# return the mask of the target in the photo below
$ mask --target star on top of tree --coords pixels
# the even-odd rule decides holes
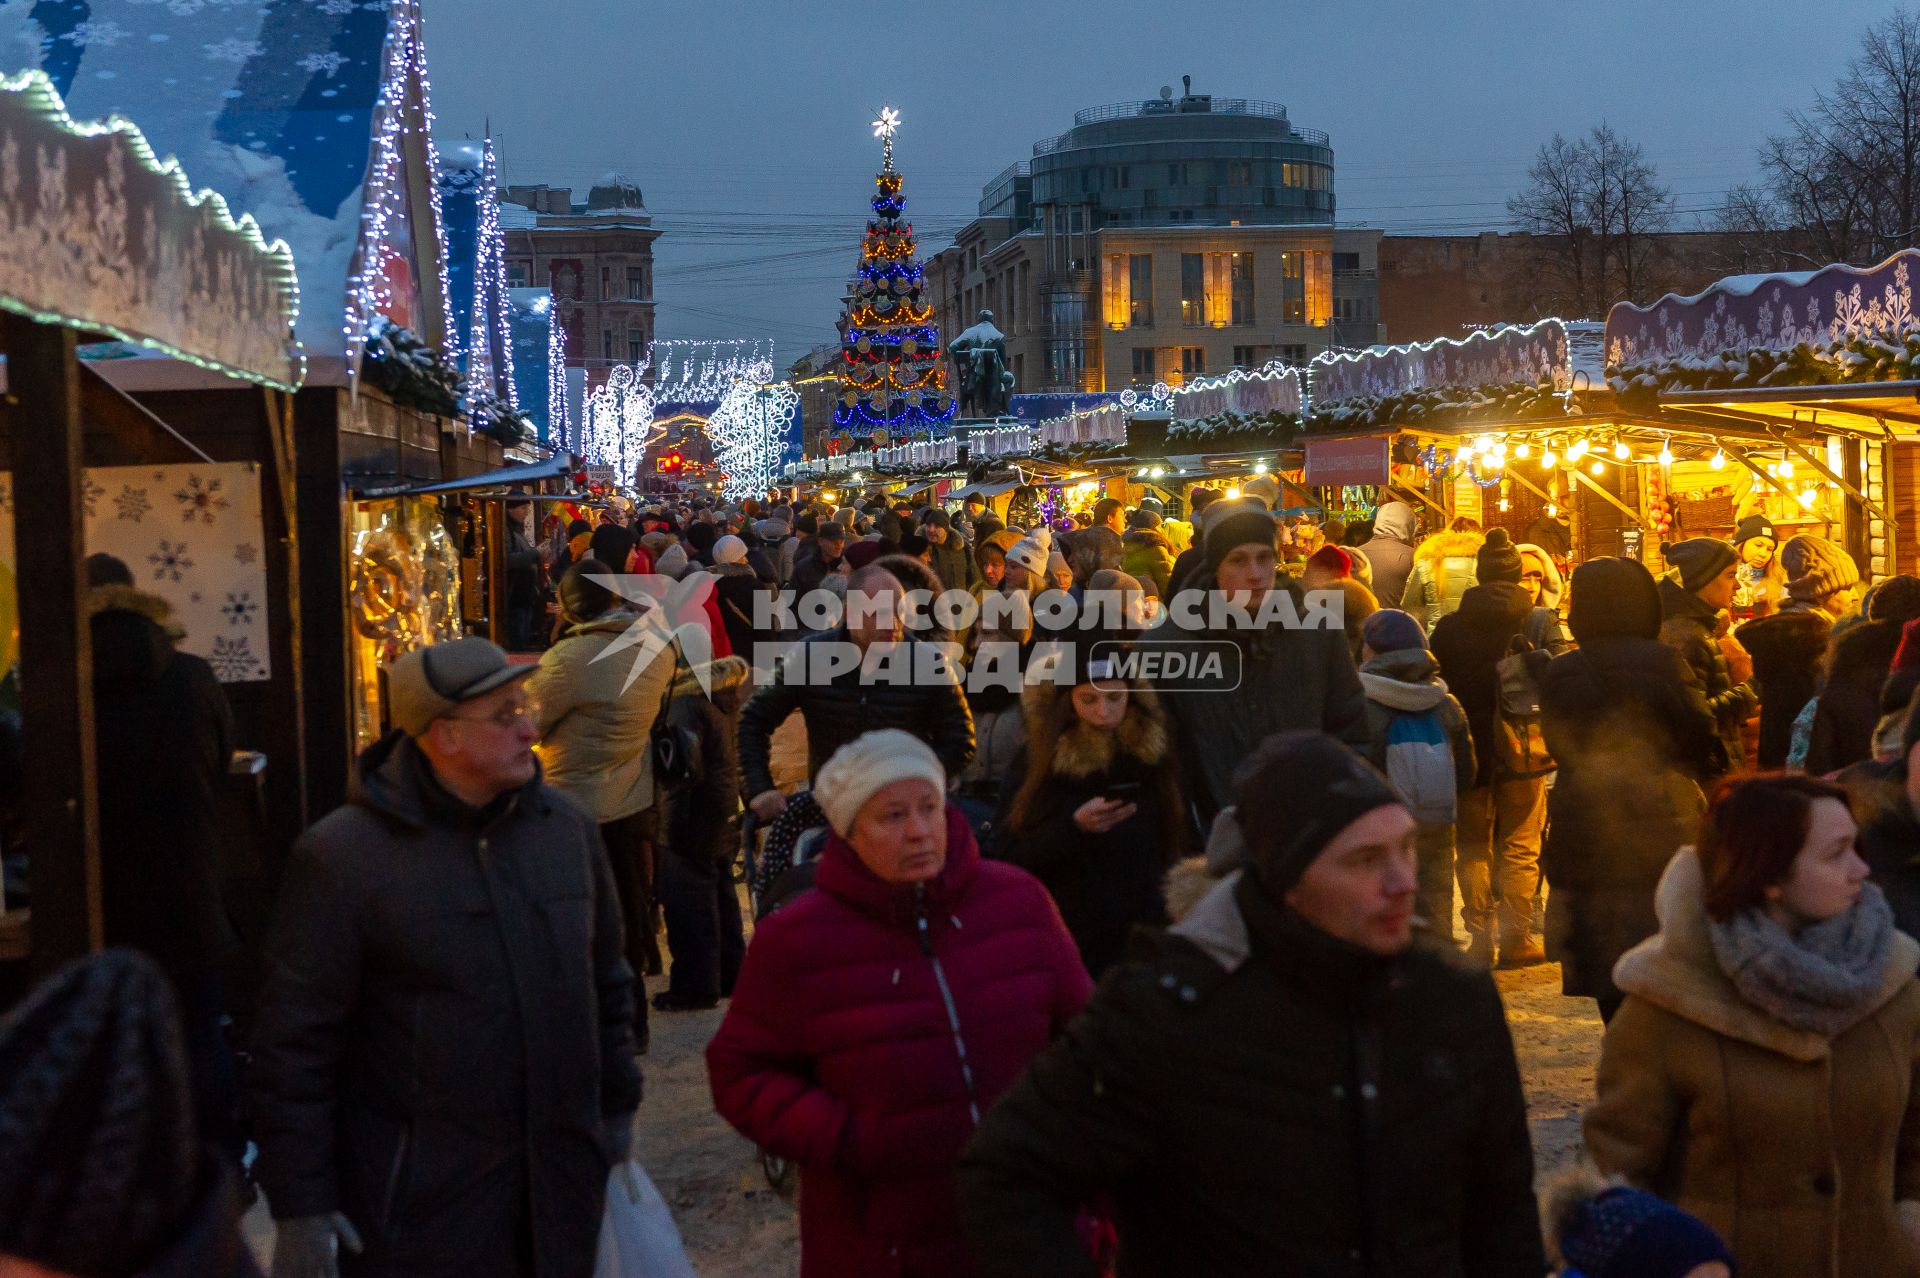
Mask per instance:
[[[873,135],[883,141],[883,153],[884,167],[890,171],[893,166],[893,138],[899,126],[901,117],[897,109],[887,105],[882,108],[878,118],[872,122]]]

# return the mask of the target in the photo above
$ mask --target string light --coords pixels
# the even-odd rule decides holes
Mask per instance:
[[[1589,452],[1589,442],[1583,437],[1575,442],[1567,451],[1566,455],[1569,462],[1577,462]]]
[[[1592,464],[1590,468],[1592,474],[1596,476],[1604,475],[1606,468],[1606,462],[1596,459]]]
[[[1798,499],[1803,507],[1810,509],[1815,503],[1817,499],[1817,493],[1812,487],[1798,493]]]
[[[1663,446],[1657,458],[1662,466],[1670,467],[1674,461],[1674,455],[1671,450],[1669,441],[1663,441]]]
[[[1550,470],[1555,467],[1557,459],[1550,445],[1543,450],[1540,463],[1543,470]]]
[[[1547,517],[1552,518],[1557,517],[1559,511],[1556,504],[1549,502],[1543,506],[1543,512]]]
[[[1794,474],[1794,467],[1791,460],[1783,458],[1780,463],[1778,473],[1780,478],[1787,479],[1791,479]]]
[[[1226,498],[1229,500],[1235,500],[1239,498],[1241,494],[1241,490],[1236,486],[1231,486],[1226,491]]]
[[[1530,456],[1531,451],[1531,447],[1527,442],[1523,441],[1516,444],[1514,451],[1515,456],[1519,459],[1524,460]]]
[[[1624,441],[1616,440],[1613,449],[1613,454],[1616,460],[1621,461],[1627,460],[1630,454],[1629,449]]]
[[[1726,459],[1723,451],[1718,448],[1709,461],[1709,465],[1711,469],[1717,471],[1723,469],[1726,463]]]
[[[349,377],[356,376],[369,325],[376,315],[392,315],[391,267],[411,273],[414,253],[402,252],[402,242],[419,244],[425,229],[409,224],[404,235],[389,235],[390,226],[407,221],[409,202],[405,139],[411,134],[430,140],[434,124],[418,4],[410,2],[391,6],[385,68],[374,109],[373,147],[361,202],[361,234],[347,284],[344,329]],[[447,256],[438,182],[427,182],[433,253],[438,273],[439,328],[446,343]],[[412,120],[407,90],[416,79],[420,88],[418,120]],[[431,334],[435,326],[428,326],[422,336]]]

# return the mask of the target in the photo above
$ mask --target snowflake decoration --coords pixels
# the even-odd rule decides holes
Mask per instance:
[[[159,548],[147,557],[149,563],[155,566],[154,581],[169,579],[175,582],[181,581],[185,573],[194,568],[194,561],[186,555],[188,548],[184,542],[178,545],[164,539],[159,542]]]
[[[346,56],[337,52],[330,52],[310,54],[300,59],[298,64],[302,69],[310,73],[324,73],[331,79],[348,61]]]
[[[175,492],[174,497],[183,507],[183,522],[190,523],[197,519],[208,525],[215,523],[219,513],[227,508],[229,502],[222,492],[222,480],[216,478],[203,482],[199,475],[190,475],[186,486]]]
[[[129,485],[124,485],[122,493],[114,498],[117,509],[117,518],[125,521],[142,522],[144,515],[150,512],[152,508],[145,489],[137,489]]]
[[[261,55],[264,47],[257,41],[238,38],[229,38],[218,42],[203,44],[203,52],[211,61],[243,64]]]
[[[257,557],[257,549],[249,543],[242,543],[235,547],[233,556],[236,562],[246,565],[254,563]]]
[[[228,626],[243,625],[251,625],[255,613],[259,612],[260,605],[251,599],[249,591],[242,590],[238,592],[227,592],[227,603],[221,606],[220,612],[226,617]]]
[[[250,678],[260,671],[259,657],[251,650],[249,637],[241,636],[231,639],[220,637],[215,638],[212,652],[207,658],[217,678],[225,683]]]
[[[106,494],[105,488],[94,482],[90,475],[82,479],[82,503],[84,515],[89,519],[95,515],[98,500]]]
[[[82,48],[89,47],[107,48],[122,42],[130,36],[128,30],[118,23],[104,20],[86,20],[77,24],[73,30],[63,34],[59,38]]]

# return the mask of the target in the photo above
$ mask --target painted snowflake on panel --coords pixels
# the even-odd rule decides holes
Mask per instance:
[[[117,518],[124,521],[142,522],[145,514],[150,513],[152,508],[145,489],[141,488],[137,489],[130,485],[123,485],[122,492],[114,499],[117,510]]]
[[[183,522],[190,523],[197,519],[208,525],[215,523],[219,514],[230,505],[222,490],[222,480],[216,478],[203,482],[199,475],[190,475],[186,486],[175,492],[174,497],[183,506]]]
[[[251,625],[255,613],[259,612],[260,605],[251,599],[249,591],[227,592],[227,602],[219,609],[226,618],[229,626],[242,625]]]
[[[194,566],[194,562],[187,554],[188,548],[185,543],[175,544],[168,540],[162,539],[156,550],[147,557],[150,564],[155,565],[154,581],[168,579],[178,583]]]
[[[207,658],[218,680],[230,682],[250,678],[260,670],[259,657],[251,650],[249,636],[241,636],[233,638],[220,637],[215,639],[212,654]]]

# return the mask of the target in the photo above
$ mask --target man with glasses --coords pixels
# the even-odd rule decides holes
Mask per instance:
[[[367,1274],[488,1278],[591,1274],[609,1166],[626,1157],[641,1089],[632,1036],[634,977],[623,956],[620,914],[605,851],[593,820],[540,780],[533,715],[521,680],[534,671],[483,639],[465,639],[407,653],[386,670],[392,731],[362,754],[354,797],[309,830],[293,851],[268,944],[269,969],[256,1034],[253,1084],[260,1179],[277,1222],[274,1278]]]

